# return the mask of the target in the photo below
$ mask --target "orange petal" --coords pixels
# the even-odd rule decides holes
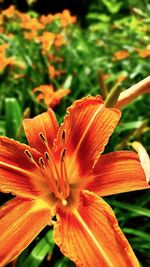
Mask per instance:
[[[117,151],[119,152],[114,152],[101,156],[94,169],[94,177],[88,185],[87,189],[96,193],[102,196],[110,195],[118,193],[150,188],[148,185],[143,169],[138,156],[136,153],[129,151]]]
[[[4,192],[11,192],[14,194],[24,197],[34,198],[39,195],[48,194],[48,187],[46,182],[40,171],[35,164],[31,162],[30,158],[26,155],[25,150],[29,151],[36,163],[38,163],[38,161],[41,156],[41,154],[37,151],[24,144],[20,144],[20,143],[6,137],[0,137],[0,190]]]
[[[100,96],[94,97],[90,96],[77,101],[67,110],[68,114],[65,118],[64,122],[59,129],[57,139],[55,145],[57,150],[57,154],[58,158],[61,155],[62,147],[66,147],[66,161],[68,174],[69,178],[74,172],[76,168],[76,164],[78,163],[79,170],[81,175],[87,175],[99,157],[100,153],[102,153],[107,142],[114,129],[117,124],[120,117],[120,111],[113,109],[109,109],[104,106],[102,98]],[[62,143],[62,136],[65,131],[65,139]]]
[[[132,146],[138,153],[140,160],[142,166],[146,177],[147,183],[150,183],[150,158],[146,150],[142,144],[136,141],[135,140],[132,144]]]
[[[53,108],[57,105],[58,105],[62,98],[70,93],[70,89],[60,89],[56,91],[55,91],[53,95],[54,96],[49,97],[49,99],[46,99],[45,97],[45,103],[51,107],[52,108]]]
[[[121,93],[115,106],[115,108],[122,108],[130,103],[139,96],[145,94],[150,93],[150,76],[149,76],[144,79],[136,84],[132,86],[128,89],[124,91]]]
[[[118,223],[112,210],[108,204],[100,198],[94,194],[85,190],[81,198],[82,206],[76,211],[72,214],[59,211],[59,217],[57,222],[54,227],[54,240],[59,247],[63,254],[75,262],[77,266],[82,267],[100,266],[105,267],[139,267],[139,265],[135,255],[127,240],[118,225]]]
[[[30,146],[35,148],[42,153],[43,153],[48,150],[47,149],[43,141],[40,136],[40,133],[42,133],[47,141],[49,148],[52,148],[54,138],[56,138],[57,131],[58,129],[58,125],[54,112],[50,109],[49,108],[48,112],[43,113],[37,116],[32,119],[25,119],[24,122],[24,127],[27,138],[30,145]]]
[[[0,247],[0,266],[4,265],[20,254],[31,242],[46,225],[49,224],[51,217],[49,206],[44,201],[40,199],[31,201],[17,197],[7,203],[1,208],[0,215],[1,220],[0,221],[0,234],[1,238]]]

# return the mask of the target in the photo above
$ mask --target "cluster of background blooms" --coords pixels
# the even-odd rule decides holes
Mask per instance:
[[[71,15],[69,11],[65,9],[62,13],[58,13],[54,15],[50,15],[37,17],[32,17],[28,15],[17,10],[14,6],[10,6],[9,8],[1,12],[0,17],[1,33],[9,37],[8,44],[2,44],[0,47],[0,72],[4,71],[5,67],[9,65],[15,64],[16,59],[11,57],[6,57],[6,51],[9,46],[12,43],[16,41],[14,36],[13,31],[18,34],[18,40],[20,37],[20,41],[24,42],[24,46],[29,44],[32,41],[37,47],[39,51],[41,57],[44,61],[47,69],[43,71],[49,75],[48,79],[51,83],[51,84],[44,85],[47,90],[47,94],[43,93],[43,97],[40,96],[35,99],[39,100],[43,100],[46,105],[53,107],[58,104],[63,96],[67,95],[71,91],[68,89],[61,89],[55,92],[52,84],[53,79],[58,77],[65,72],[64,68],[59,70],[54,67],[58,62],[62,62],[63,58],[55,56],[55,50],[59,52],[60,47],[68,42],[67,29],[68,26],[76,22],[76,17]],[[22,69],[20,74],[14,74],[14,79],[26,78],[26,70],[29,66],[25,65],[24,59],[20,59],[22,60]],[[36,66],[32,65],[33,72],[36,71],[35,67]],[[57,92],[57,97],[52,96]],[[39,84],[40,87],[43,84]],[[37,90],[33,90],[34,93]],[[4,43],[4,40],[1,41]],[[57,102],[55,99],[57,98]]]

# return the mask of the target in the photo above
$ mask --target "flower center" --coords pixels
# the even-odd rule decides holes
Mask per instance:
[[[52,150],[49,148],[48,143],[44,135],[40,132],[39,134],[40,140],[44,144],[45,148],[45,152],[43,156],[38,159],[38,163],[37,160],[36,162],[29,150],[25,150],[25,153],[29,160],[38,168],[42,175],[45,179],[50,189],[50,192],[53,193],[56,199],[60,200],[63,206],[67,206],[68,204],[68,200],[67,200],[70,194],[70,190],[65,161],[66,148],[64,146],[61,153],[60,162],[56,163]],[[64,141],[65,135],[63,131],[62,137],[62,141]]]

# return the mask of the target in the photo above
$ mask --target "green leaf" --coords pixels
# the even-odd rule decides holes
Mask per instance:
[[[16,138],[18,132],[20,128],[22,121],[22,116],[20,107],[16,99],[14,98],[6,98],[5,101],[5,111],[6,129],[6,135],[11,138]]]
[[[40,266],[41,263],[49,252],[51,255],[55,244],[54,243],[52,239],[52,229],[46,233],[46,234],[37,244],[26,259],[23,264],[20,265],[18,262],[17,267],[30,267],[28,266],[36,267]]]
[[[108,11],[112,14],[114,14],[118,12],[123,4],[122,2],[118,2],[115,0],[111,1],[113,0],[109,1],[111,0],[102,0],[103,4],[107,7]]]
[[[54,267],[65,267],[63,266],[68,267],[74,267],[75,266],[74,263],[73,263],[68,259],[65,257],[64,257],[60,259],[55,263]]]
[[[65,89],[66,89],[70,88],[72,81],[73,78],[72,75],[70,75],[66,78],[65,82],[64,82],[62,87]]]
[[[142,208],[138,206],[125,203],[120,202],[115,200],[111,200],[110,202],[109,200],[110,205],[112,205],[119,208],[127,210],[132,212],[138,216],[143,216],[150,217],[150,210],[146,209],[147,208]]]
[[[118,124],[118,127],[117,131],[120,132],[128,130],[137,129],[142,126],[143,122],[144,121],[131,121],[133,122],[122,123],[121,125],[121,122],[119,126]]]
[[[96,21],[97,20],[105,22],[109,22],[110,21],[110,17],[109,16],[105,14],[101,14],[94,12],[95,13],[90,13],[87,15],[87,19],[91,20],[89,19]]]
[[[4,122],[6,121],[0,120],[0,135],[3,135],[3,137],[6,133],[5,128],[6,123]]]
[[[132,229],[128,228],[122,228],[122,229],[124,233],[133,235],[143,239],[146,241],[150,242],[150,235],[147,233],[142,232],[142,231],[134,229],[130,228]]]

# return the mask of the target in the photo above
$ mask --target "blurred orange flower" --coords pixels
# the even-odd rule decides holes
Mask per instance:
[[[47,53],[49,51],[55,40],[56,34],[55,34],[51,32],[45,32],[40,36],[38,38],[39,40],[42,44],[42,49],[43,53]]]
[[[122,50],[118,51],[113,54],[114,58],[114,60],[122,60],[128,58],[130,54],[129,54],[128,50]]]
[[[48,225],[52,222],[54,225],[54,232],[53,237],[54,241],[60,248],[61,252],[78,266],[87,267],[87,266],[116,267],[140,267],[138,261],[132,249],[120,228],[114,213],[111,208],[101,197],[118,193],[150,188],[147,182],[144,171],[137,153],[129,151],[118,151],[102,155],[104,149],[120,118],[120,111],[116,109],[106,108],[101,96],[94,97],[90,96],[74,102],[71,107],[67,109],[67,114],[63,122],[59,127],[54,113],[51,108],[48,111],[33,118],[24,120],[24,128],[29,144],[29,146],[5,137],[0,137],[0,177],[1,191],[5,193],[12,192],[15,197],[2,206],[0,213],[1,218],[0,223],[1,240],[0,245],[0,265],[4,266],[25,249],[44,227]],[[56,215],[56,222],[51,220]]]
[[[30,17],[28,14],[20,12],[21,11],[16,10],[16,15],[19,19],[20,17],[20,19],[22,23],[26,23],[26,22],[30,21],[31,18]]]
[[[66,43],[66,42],[63,35],[60,33],[58,35],[57,33],[54,43],[55,47],[59,47]]]
[[[0,15],[0,23],[1,27],[3,24],[3,17],[1,13]]]
[[[62,27],[66,27],[70,24],[75,23],[77,20],[76,16],[71,16],[71,14],[69,10],[64,10],[60,15],[60,20]]]
[[[30,20],[26,21],[21,23],[21,28],[24,29],[30,30],[33,31],[37,31],[45,28],[44,27],[39,21],[38,23],[38,20],[34,18],[30,18]]]
[[[37,41],[38,43],[39,40],[37,31],[31,31],[29,32],[24,32],[23,34],[25,39],[30,40],[34,40],[36,42]]]
[[[64,73],[64,71],[62,70],[56,70],[54,66],[50,65],[48,68],[48,72],[49,72],[50,79],[54,79],[56,76],[56,78],[60,76],[60,75]]]
[[[50,24],[54,19],[54,15],[50,14],[49,13],[46,17],[46,15],[42,15],[39,19],[40,22],[45,25]]]
[[[4,29],[1,25],[0,28],[0,33],[4,33]]]
[[[15,10],[16,12],[15,7],[16,6],[12,5],[10,7],[2,11],[1,15],[2,13],[2,15],[8,17],[6,18],[10,18],[14,16],[15,14]]]
[[[58,57],[53,54],[49,54],[48,57],[51,61],[59,62],[63,62],[64,59],[62,57]]]
[[[9,44],[2,44],[4,45],[0,45],[0,71],[3,71],[4,69],[7,65],[11,65],[14,64],[14,59],[12,57],[8,58],[6,56],[6,50],[9,46]]]
[[[135,50],[141,58],[145,58],[150,57],[150,48],[148,45],[144,50],[137,48],[135,48]]]
[[[70,93],[70,89],[59,89],[56,91],[54,91],[54,87],[51,85],[42,85],[34,89],[33,90],[34,93],[37,92],[41,93],[36,97],[37,101],[39,101],[43,100],[47,107],[49,107],[53,108],[57,105],[58,105],[62,98]]]

